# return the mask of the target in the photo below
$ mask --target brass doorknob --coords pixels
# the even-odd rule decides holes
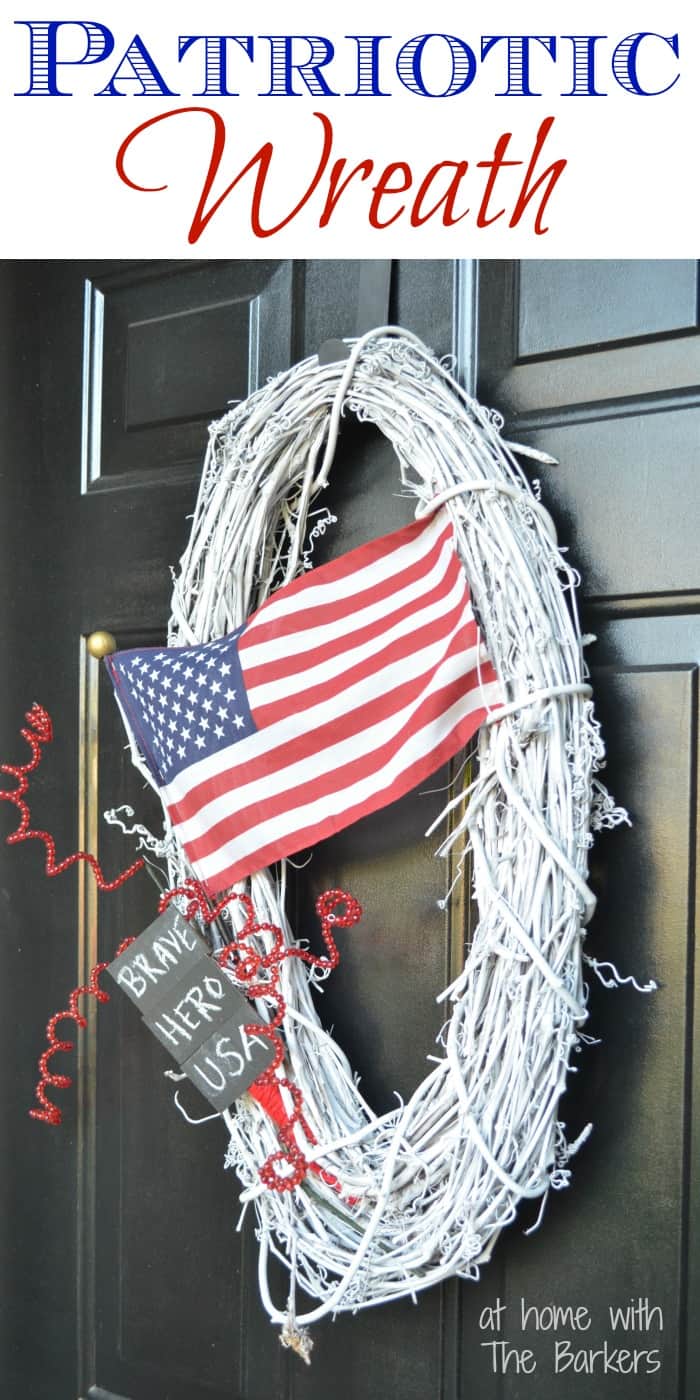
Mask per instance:
[[[99,660],[113,653],[117,650],[117,642],[113,635],[107,630],[99,629],[89,635],[86,642],[87,649],[90,655]]]

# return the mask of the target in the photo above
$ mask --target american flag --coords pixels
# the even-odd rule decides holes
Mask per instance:
[[[106,659],[123,716],[156,782],[180,843],[197,877],[212,895],[262,867],[305,848],[396,799],[427,777],[466,744],[488,713],[502,704],[501,688],[480,637],[449,517],[444,507],[432,515],[360,547],[281,588],[231,635],[198,646],[122,651]]]

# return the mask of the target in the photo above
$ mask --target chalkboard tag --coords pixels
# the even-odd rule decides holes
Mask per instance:
[[[171,988],[209,955],[206,943],[189,922],[172,905],[143,931],[122,955],[109,964],[108,973],[146,1017],[164,998],[169,996]]]
[[[190,970],[180,981],[169,987],[167,993],[144,1018],[149,1028],[181,1066],[208,1040],[231,1019],[260,1023],[260,1019],[245,998],[229,980],[214,959],[208,956]]]
[[[192,1056],[181,1064],[182,1069],[214,1108],[221,1112],[233,1103],[271,1062],[275,1052],[268,1039],[249,1035],[244,1030],[245,1025],[259,1019],[246,1002],[240,1016],[234,1016],[201,1045]]]
[[[171,905],[106,970],[140,1011],[147,1026],[213,1107],[220,1111],[230,1106],[274,1059],[274,1048],[266,1037],[247,1036],[245,1025],[264,1025],[259,1015],[212,957],[205,942],[189,922]]]

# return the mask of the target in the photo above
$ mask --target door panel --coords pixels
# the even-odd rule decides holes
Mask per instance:
[[[605,993],[592,977],[588,1031],[603,1042],[585,1053],[562,1106],[571,1139],[590,1119],[596,1131],[572,1163],[574,1187],[551,1202],[541,1232],[525,1242],[515,1233],[501,1255],[502,1297],[516,1319],[520,1300],[589,1305],[595,1323],[573,1346],[661,1347],[661,1370],[634,1377],[635,1395],[693,1397],[699,1384],[697,1347],[688,1324],[697,1301],[697,1078],[692,1070],[698,1053],[694,943],[696,894],[694,847],[697,835],[698,498],[700,342],[695,325],[694,268],[685,264],[602,264],[563,264],[533,263],[484,265],[481,282],[482,398],[506,410],[508,435],[552,453],[561,465],[538,468],[543,497],[583,578],[583,627],[598,638],[588,653],[608,755],[607,782],[634,822],[601,837],[592,855],[592,881],[600,900],[585,948],[600,961],[612,960],[624,974],[657,978],[661,989],[650,997],[625,989]],[[629,1376],[552,1375],[552,1335],[523,1339],[516,1324],[514,1340],[534,1347],[543,1400],[566,1391],[581,1396],[629,1394]],[[612,1335],[607,1309],[642,1297],[663,1310],[664,1330]],[[640,344],[629,289],[645,284],[652,311],[669,295],[669,318],[650,313],[650,335]],[[540,319],[522,356],[522,329],[535,306]],[[472,1355],[480,1337],[473,1312],[464,1343]],[[673,378],[662,348],[684,355]],[[504,1397],[530,1393],[506,1375]],[[555,286],[558,306],[549,323],[544,309]],[[490,335],[497,305],[502,308],[498,335]],[[577,308],[586,288],[588,300],[579,316]],[[565,332],[563,304],[571,321]]]
[[[590,654],[610,753],[610,786],[636,822],[601,839],[593,864],[600,905],[588,944],[596,956],[664,984],[654,998],[592,987],[590,1031],[604,1041],[586,1052],[562,1108],[571,1138],[592,1118],[596,1133],[573,1163],[574,1188],[551,1199],[541,1231],[524,1241],[538,1205],[524,1207],[477,1286],[453,1283],[419,1298],[319,1326],[311,1369],[282,1350],[259,1305],[252,1220],[239,1233],[236,1179],[222,1170],[226,1136],[218,1121],[189,1127],[174,1106],[168,1059],[123,997],[95,1010],[67,1069],[78,1074],[73,1090],[54,1090],[65,1124],[55,1129],[28,1120],[45,1021],[87,969],[152,919],[158,890],[143,873],[114,895],[97,895],[83,871],[46,883],[37,843],[0,849],[3,995],[0,1050],[13,1151],[0,1162],[4,1220],[3,1386],[32,1400],[232,1400],[316,1400],[332,1391],[350,1400],[560,1399],[563,1379],[552,1374],[552,1336],[510,1338],[534,1349],[540,1363],[534,1376],[494,1375],[479,1315],[500,1297],[517,1323],[518,1300],[588,1304],[596,1317],[590,1340],[602,1345],[604,1309],[642,1294],[664,1308],[663,1369],[633,1381],[640,1400],[691,1400],[699,1383],[691,1305],[698,1300],[697,1263],[687,1251],[697,1204],[697,1114],[692,1114],[695,997],[690,901],[694,898],[697,711],[693,489],[697,461],[696,268],[690,263],[497,263],[474,267],[404,260],[394,266],[391,308],[377,307],[376,322],[401,321],[442,354],[457,348],[464,373],[479,358],[481,399],[507,412],[508,436],[530,440],[562,459],[559,469],[539,468],[545,501],[584,576],[586,627],[600,639]],[[89,844],[111,873],[132,858],[132,846],[100,814],[125,802],[156,832],[159,804],[130,765],[109,684],[83,644],[93,627],[107,626],[124,646],[158,643],[165,635],[172,566],[184,547],[209,420],[276,370],[357,326],[360,263],[192,263],[6,264],[0,269],[0,311],[7,334],[0,348],[0,453],[4,598],[0,634],[12,666],[0,703],[2,759],[25,761],[17,731],[23,710],[36,696],[55,716],[56,741],[44,759],[31,814],[56,833],[60,852]],[[362,924],[343,936],[340,966],[325,986],[320,1012],[350,1055],[371,1103],[380,1110],[422,1078],[440,1018],[433,998],[461,958],[472,909],[462,890],[446,916],[436,906],[450,878],[423,833],[442,803],[443,772],[411,796],[318,846],[292,887],[299,934],[318,940],[312,900],[327,885],[346,884],[366,907]],[[388,446],[367,426],[347,423],[323,503],[337,519],[313,548],[318,563],[411,518]],[[630,1393],[628,1377],[566,1376],[566,1388],[587,1400]],[[186,1085],[182,1101],[195,1118],[208,1109]],[[13,828],[13,811],[0,803],[0,836]]]
[[[663,402],[697,396],[697,295],[692,295],[697,278],[697,264],[682,261],[662,262],[569,261],[556,264],[530,260],[518,265],[506,261],[483,263],[480,280],[483,333],[479,353],[481,382],[496,394],[500,406],[518,415],[518,420],[539,422],[541,413],[584,416],[588,405],[595,421],[623,412],[645,396],[665,396]],[[650,307],[650,318],[641,334],[637,328],[647,320],[646,307]],[[654,402],[650,397],[645,408],[653,412]],[[483,320],[484,308],[490,313],[488,323]]]
[[[692,260],[656,260],[652,263],[641,260],[549,260],[545,263],[531,260],[520,263],[517,272],[516,358],[520,360],[571,351],[592,350],[611,343],[694,330],[697,322],[698,287],[697,266]]]
[[[85,491],[144,484],[146,480],[168,484],[184,477],[197,478],[201,464],[203,430],[231,399],[245,397],[263,378],[289,362],[292,324],[292,265],[262,262],[239,264],[138,264],[98,271],[85,278],[82,389],[82,447]]]
[[[562,465],[547,472],[546,489],[556,501],[560,536],[571,546],[585,579],[588,597],[602,600],[689,593],[697,586],[696,549],[698,519],[694,508],[697,489],[697,445],[700,438],[700,405],[687,404],[682,408],[555,424],[541,429],[537,436]],[[688,510],[679,510],[680,501],[687,501]]]

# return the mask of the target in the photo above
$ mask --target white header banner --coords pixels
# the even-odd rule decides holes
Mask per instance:
[[[517,3],[378,6],[359,0],[341,20],[336,7],[305,0],[293,7],[271,0],[235,6],[207,1],[154,6],[96,3],[75,10],[39,7],[3,19],[0,52],[1,156],[6,197],[0,249],[8,257],[515,257],[688,257],[697,253],[698,198],[694,143],[698,127],[700,19],[695,5]]]

